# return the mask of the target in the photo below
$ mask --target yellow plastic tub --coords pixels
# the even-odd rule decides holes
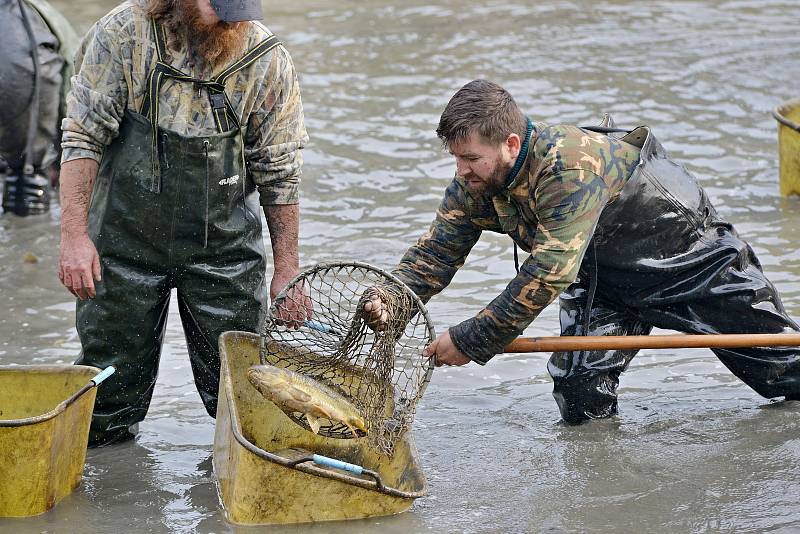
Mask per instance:
[[[793,99],[774,109],[773,115],[779,123],[778,130],[780,178],[780,192],[782,196],[800,195],[800,99]]]
[[[100,381],[100,370],[93,367],[69,365],[31,365],[27,366],[0,366],[0,517],[24,517],[40,514],[48,510],[79,485],[82,476],[88,440],[89,425],[94,404],[96,390],[93,386]]]
[[[244,525],[282,524],[362,518],[394,514],[407,510],[415,499],[426,494],[427,485],[409,432],[398,442],[391,457],[381,455],[367,446],[367,439],[335,439],[313,434],[294,422],[272,403],[266,400],[248,381],[245,370],[259,362],[259,338],[255,333],[227,332],[220,337],[221,375],[213,457],[217,487],[226,517],[232,523]]]

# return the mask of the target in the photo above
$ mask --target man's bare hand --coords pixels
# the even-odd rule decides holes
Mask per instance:
[[[101,276],[100,259],[96,248],[87,231],[87,215],[93,184],[97,174],[98,163],[91,158],[80,158],[63,163],[61,170],[61,188],[60,193],[62,210],[61,219],[61,239],[58,275],[61,282],[73,295],[82,300],[96,297],[95,282],[100,282]]]
[[[308,287],[304,284],[300,283],[294,285],[278,303],[275,315],[279,323],[284,325],[292,329],[297,329],[307,320],[313,319],[313,304],[310,298],[310,293]],[[298,273],[284,272],[276,272],[272,279],[270,289],[271,298],[274,302],[275,297],[279,294],[296,275]]]
[[[374,331],[381,332],[385,330],[388,325],[389,318],[389,314],[384,293],[376,287],[368,289],[362,298],[364,300],[363,309],[365,312],[365,318],[368,326]]]
[[[59,263],[58,275],[61,282],[73,295],[82,300],[95,298],[96,294],[95,282],[101,282],[100,259],[95,246],[88,235],[66,237],[62,235]]]
[[[430,358],[434,358],[434,362],[437,367],[444,365],[453,366],[462,366],[468,364],[472,360],[458,349],[452,341],[448,330],[441,334],[427,347],[423,350],[423,356]]]

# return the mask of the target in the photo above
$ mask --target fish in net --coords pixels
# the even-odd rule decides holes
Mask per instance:
[[[397,442],[411,427],[416,409],[433,372],[433,361],[422,355],[422,350],[434,340],[435,334],[428,313],[420,299],[396,277],[378,268],[359,262],[319,263],[301,273],[277,296],[266,315],[261,333],[260,359],[262,364],[288,370],[267,397],[275,402],[296,423],[323,436],[346,439],[366,436],[371,448],[390,456]],[[387,319],[379,325],[371,323],[364,305],[377,296],[383,301]],[[351,423],[359,415],[365,423],[361,429]],[[294,320],[286,320],[286,310],[293,310]]]

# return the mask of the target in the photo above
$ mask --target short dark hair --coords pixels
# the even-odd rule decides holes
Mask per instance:
[[[490,142],[496,144],[505,141],[510,134],[515,133],[524,139],[527,129],[527,117],[523,114],[510,94],[499,85],[491,81],[479,79],[470,82],[463,86],[450,100],[441,116],[436,132],[445,147],[456,141],[464,140],[474,131]]]

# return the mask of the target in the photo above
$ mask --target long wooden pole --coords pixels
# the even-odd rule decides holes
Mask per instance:
[[[518,338],[505,347],[504,353],[554,352],[561,351],[594,350],[670,349],[681,348],[734,348],[780,346],[800,346],[800,333],[796,334],[718,334],[696,335],[658,335],[636,336],[573,336]]]

